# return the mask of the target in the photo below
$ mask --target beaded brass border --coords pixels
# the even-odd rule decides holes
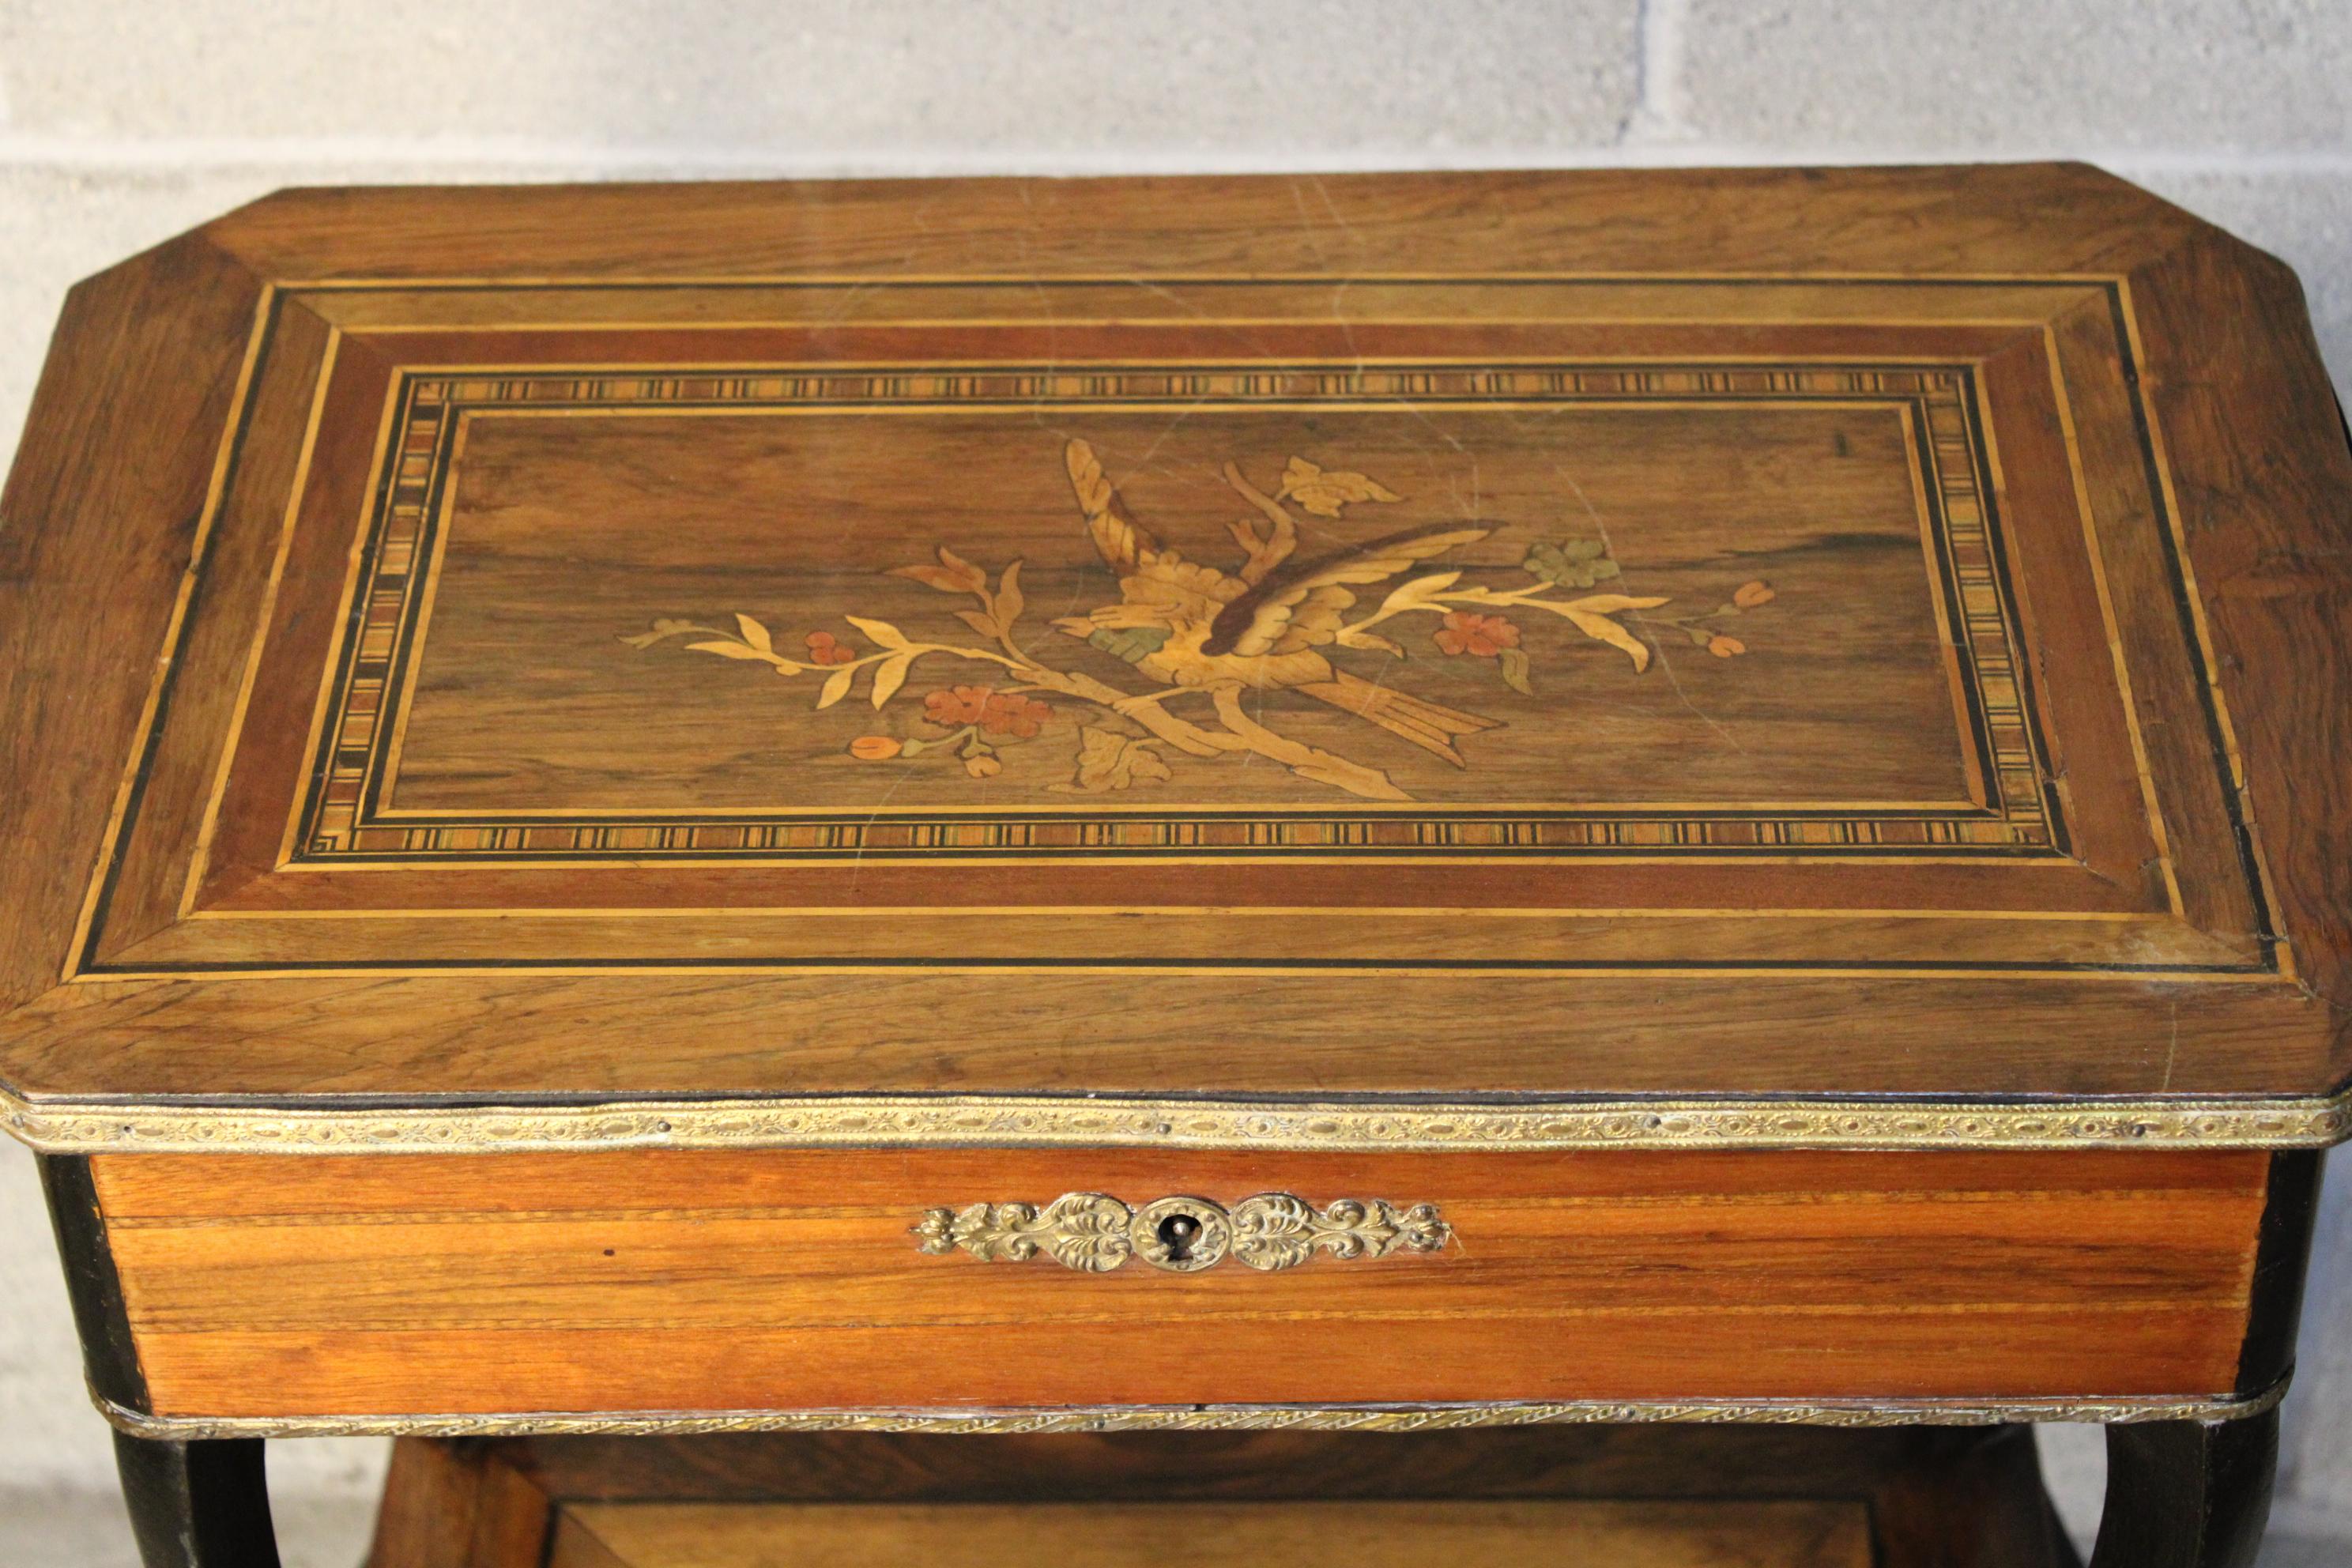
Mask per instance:
[[[2128,1423],[2237,1420],[2270,1410],[2285,1395],[2287,1379],[2252,1395],[1998,1400],[1612,1402],[1585,1401],[1394,1405],[1227,1405],[949,1409],[496,1414],[399,1416],[172,1417],[149,1415],[92,1395],[106,1420],[129,1436],[184,1441],[239,1437],[348,1436],[491,1436],[849,1431],[978,1435],[1171,1431],[1300,1430],[1404,1433],[1528,1425],[1648,1424],[1749,1424],[1877,1427],[1916,1425],[1993,1426],[2021,1422]]]
[[[1122,1097],[846,1097],[620,1102],[578,1105],[320,1109],[191,1104],[34,1103],[0,1089],[0,1125],[41,1153],[170,1152],[388,1153],[633,1148],[999,1147],[1104,1146],[1361,1152],[1391,1150],[1793,1149],[2326,1148],[2352,1136],[2352,1089],[2326,1098],[2009,1102],[1864,1100],[1523,1101],[1513,1103],[1201,1101]]]

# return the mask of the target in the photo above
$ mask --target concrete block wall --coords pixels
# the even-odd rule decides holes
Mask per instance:
[[[72,280],[244,200],[289,184],[1024,172],[1314,170],[1530,165],[1895,162],[2076,157],[2101,163],[2273,249],[2301,271],[2338,385],[2352,397],[2352,5],[2346,0],[1311,0],[1146,5],[1129,0],[0,0],[0,461],[11,451],[61,294]],[[65,1530],[42,1497],[100,1497],[110,1480],[104,1431],[87,1410],[29,1158],[0,1149],[0,1559],[12,1527]],[[2352,1522],[2352,1156],[2344,1160],[2327,1206],[2282,1491],[2282,1538],[2336,1562]],[[296,1514],[327,1521],[292,1561],[350,1561],[349,1526],[381,1459],[374,1445],[283,1445],[272,1462]],[[2095,1510],[2098,1468],[2081,1434],[2057,1433],[2048,1450],[2071,1514]]]

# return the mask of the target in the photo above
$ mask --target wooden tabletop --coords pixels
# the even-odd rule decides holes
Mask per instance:
[[[70,298],[0,512],[1,1076],[13,1131],[47,1150],[953,1142],[1366,1146],[2326,1144],[2352,1131],[2352,830],[2341,762],[2352,742],[2352,457],[2290,272],[2221,232],[2092,169],[2011,168],[304,191],[268,198],[87,281]]]

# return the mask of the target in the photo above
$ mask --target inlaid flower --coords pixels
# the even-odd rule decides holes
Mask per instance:
[[[925,695],[925,721],[947,729],[980,721],[992,691],[992,687],[960,685],[952,688],[935,689]]]
[[[982,731],[991,734],[1009,734],[1024,739],[1034,737],[1052,712],[1051,705],[1021,694],[992,693],[986,696],[978,721]]]
[[[809,633],[804,639],[811,663],[822,666],[834,666],[850,662],[858,658],[856,650],[839,641],[832,633],[821,630]]]
[[[1592,587],[1600,582],[1618,577],[1622,568],[1609,553],[1605,541],[1598,539],[1571,539],[1559,542],[1538,542],[1529,547],[1521,568],[1541,581],[1566,586]]]
[[[1455,610],[1445,614],[1439,627],[1433,632],[1433,639],[1447,655],[1494,658],[1504,649],[1517,647],[1520,637],[1519,629],[1505,617]]]

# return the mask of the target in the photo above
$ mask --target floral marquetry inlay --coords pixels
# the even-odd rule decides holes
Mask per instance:
[[[1691,1170],[1785,1152],[1903,1152],[1970,1172],[2111,1149],[2260,1176],[2232,1152],[2316,1150],[2352,1136],[2352,945],[2344,941],[2352,668],[2337,623],[2352,560],[2329,554],[2352,474],[2295,291],[2274,265],[2101,175],[2055,165],[1941,171],[1576,174],[1249,182],[286,195],[131,261],[73,300],[12,488],[8,677],[0,1133],[123,1173],[258,1152],[320,1156],[306,1190],[357,1159],[561,1153],[669,1172],[682,1153],[877,1162],[871,1190],[824,1194],[834,1238],[930,1303],[971,1289],[1120,1293],[1180,1265],[1224,1291],[1489,1289],[1513,1217],[1462,1171],[1710,1151]],[[706,1390],[649,1392],[648,1411],[772,1401],[779,1381],[722,1359]],[[2076,1371],[2191,1330],[2014,1340]],[[2117,1286],[2210,1314],[2224,1350],[2235,1286],[2137,1274]],[[1566,1219],[1529,1247],[1564,1268],[1608,1239]],[[376,1383],[315,1407],[366,1412]]]
[[[1064,458],[1087,535],[1118,584],[1118,602],[1050,620],[1051,630],[1122,659],[1147,683],[1140,690],[1115,686],[1063,660],[1027,626],[1019,558],[992,573],[940,543],[936,560],[889,572],[971,603],[951,612],[980,641],[929,641],[872,616],[840,617],[860,644],[826,626],[780,642],[769,625],[738,611],[730,627],[668,617],[622,641],[639,649],[683,637],[689,650],[770,667],[782,677],[819,676],[814,708],[830,709],[859,689],[877,713],[891,711],[920,662],[980,664],[986,676],[924,690],[912,722],[851,741],[849,755],[872,763],[954,759],[973,780],[1001,773],[1000,752],[1058,730],[1076,744],[1065,793],[1100,795],[1171,782],[1177,758],[1255,758],[1344,794],[1387,802],[1414,798],[1387,771],[1286,734],[1263,716],[1264,694],[1292,691],[1374,726],[1463,770],[1474,765],[1460,743],[1500,721],[1423,698],[1391,682],[1386,667],[1417,658],[1491,662],[1501,686],[1534,697],[1534,656],[1515,616],[1549,616],[1625,656],[1637,675],[1650,668],[1657,638],[1685,640],[1719,659],[1748,651],[1728,626],[1777,597],[1762,579],[1738,584],[1710,610],[1667,613],[1668,597],[1600,587],[1622,574],[1604,539],[1569,538],[1528,546],[1516,582],[1476,579],[1446,557],[1495,533],[1493,522],[1408,525],[1298,560],[1300,514],[1337,521],[1352,506],[1406,499],[1362,472],[1330,470],[1294,455],[1271,494],[1226,461],[1223,480],[1257,516],[1228,525],[1242,559],[1228,570],[1187,559],[1137,521],[1087,440],[1070,440]],[[1371,679],[1334,662],[1352,651]],[[1359,614],[1360,598],[1378,590],[1383,596]]]
[[[1380,363],[1101,366],[1075,376],[1017,366],[699,375],[417,377],[403,397],[394,445],[407,453],[362,546],[349,639],[292,844],[302,861],[660,857],[785,862],[1040,858],[1097,851],[1166,861],[1470,852],[1509,858],[1840,855],[2051,859],[2067,854],[2039,714],[2019,679],[2016,587],[1996,524],[1966,375],[1948,366]],[[560,495],[607,498],[561,508],[579,591],[551,598],[530,583],[529,525]]]

